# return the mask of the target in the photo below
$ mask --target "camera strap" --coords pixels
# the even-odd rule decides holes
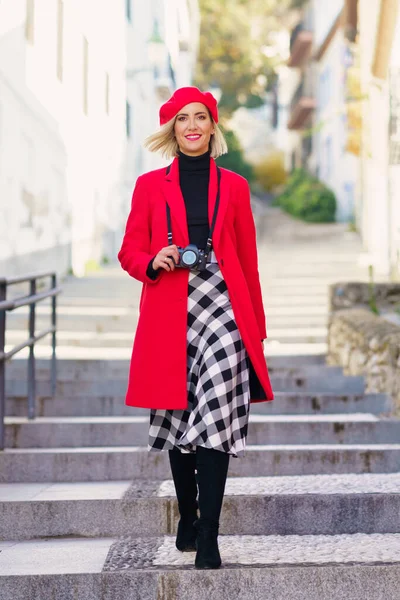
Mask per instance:
[[[205,257],[207,258],[212,246],[212,237],[214,230],[216,220],[217,216],[220,198],[220,190],[221,170],[217,165],[217,178],[218,184],[216,200],[212,221],[207,241],[205,252]],[[168,241],[169,245],[172,245],[172,232],[170,208],[167,202],[166,205],[167,220],[168,232]],[[170,173],[171,165],[167,165],[166,174]]]

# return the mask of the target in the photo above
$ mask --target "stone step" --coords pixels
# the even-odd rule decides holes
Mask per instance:
[[[57,357],[62,360],[69,360],[73,359],[82,360],[92,359],[101,360],[129,360],[132,353],[132,347],[113,347],[106,345],[97,347],[73,346],[64,345],[57,343]],[[278,340],[271,340],[267,339],[264,344],[264,352],[267,357],[281,357],[295,354],[298,355],[325,355],[328,349],[326,342],[322,343],[283,343]],[[51,356],[51,347],[49,338],[48,343],[35,347],[35,356],[39,359],[49,359]],[[18,355],[20,359],[27,359],[29,350],[25,349],[20,351]],[[11,349],[11,345],[7,348]]]
[[[109,296],[100,297],[88,296],[75,297],[70,295],[66,298],[65,295],[59,297],[57,305],[57,311],[66,314],[74,314],[78,316],[84,316],[88,314],[107,315],[113,314],[120,315],[128,314],[128,317],[132,315],[133,311],[137,311],[139,306],[140,290],[136,294],[129,293],[113,298]],[[303,302],[308,305],[314,300],[316,308],[321,304],[328,306],[327,294],[328,290],[326,286],[316,285],[306,289],[301,286],[296,288],[292,288],[290,297],[285,296],[285,288],[281,290],[283,302],[295,300],[299,307],[299,311]],[[272,297],[269,293],[269,286],[265,285],[265,305],[267,309],[271,306],[270,301],[270,297],[277,298],[277,294],[281,288],[278,284],[272,291]],[[50,309],[48,307],[40,314],[47,315],[50,320]],[[21,307],[16,314],[23,310]],[[94,312],[91,312],[92,307]]]
[[[332,374],[328,372],[323,373],[307,374],[303,376],[300,374],[283,374],[271,375],[271,382],[274,392],[288,392],[331,393],[339,394],[344,393],[363,393],[365,389],[365,381],[363,376],[347,376]]]
[[[101,447],[14,449],[6,449],[0,453],[0,482],[56,482],[79,481],[114,481],[130,479],[165,479],[169,476],[170,468],[167,451],[149,451],[142,446]],[[325,444],[271,445],[247,445],[244,458],[231,458],[228,475],[232,477],[252,476],[256,477],[263,476],[358,473],[391,473],[400,471],[400,444]]]
[[[132,347],[113,347],[106,345],[99,347],[72,346],[64,345],[57,343],[57,358],[64,360],[69,360],[73,359],[82,360],[94,359],[99,360],[126,360],[130,359],[132,352]],[[283,343],[278,340],[272,340],[266,339],[264,347],[264,352],[267,357],[285,357],[291,355],[326,355],[327,349],[327,343]],[[50,340],[48,343],[38,346],[35,350],[35,356],[40,359],[49,359],[51,356],[51,351]],[[24,349],[19,352],[19,359],[26,359],[28,355],[28,350]],[[11,345],[7,348],[11,349]]]
[[[395,443],[400,442],[400,419],[379,417],[369,413],[351,413],[328,415],[250,415],[247,440],[249,444],[336,444],[364,444]],[[64,448],[85,447],[142,445],[147,447],[149,416],[122,416],[56,417],[39,417],[33,420],[22,417],[5,417],[5,447],[10,448]]]
[[[271,310],[268,315],[268,336],[270,330],[272,331],[289,329],[300,330],[315,328],[315,329],[320,330],[327,327],[329,319],[328,311],[324,310],[320,315],[316,314],[312,315],[304,314],[299,310],[295,315],[286,314],[285,310],[283,314],[271,314]]]
[[[57,316],[57,329],[62,339],[69,339],[72,332],[76,338],[81,336],[88,340],[88,333],[115,333],[134,332],[137,325],[138,313],[135,309],[128,317],[113,316],[89,316],[85,315],[79,316]],[[301,331],[315,328],[319,331],[327,326],[328,320],[328,311],[325,306],[320,306],[320,314],[304,314],[301,310],[297,310],[296,314],[289,314],[284,310],[280,314],[274,313],[273,309],[268,311],[268,321],[269,331],[293,328]],[[16,314],[7,319],[10,336],[10,343],[20,337],[27,332],[29,325],[29,317]],[[49,317],[40,317],[35,320],[37,331],[45,330],[49,325]],[[293,307],[288,306],[289,310]]]
[[[134,302],[131,297],[129,306],[120,300],[120,305],[98,306],[95,303],[96,298],[84,299],[85,300],[94,301],[93,306],[90,302],[85,303],[81,306],[71,305],[69,298],[64,305],[60,301],[57,305],[57,315],[58,319],[66,319],[86,317],[90,320],[97,318],[109,318],[111,319],[130,318],[132,314],[132,307],[139,307],[139,302]],[[36,319],[45,318],[50,318],[52,311],[51,305],[44,302],[36,306]],[[8,314],[7,322],[11,322],[18,317],[29,319],[29,307],[20,307],[17,312]],[[110,298],[110,303],[115,299]]]
[[[269,289],[265,293],[265,310],[267,318],[267,325],[269,322],[269,311],[275,309],[296,309],[300,315],[304,310],[308,313],[314,306],[317,310],[324,311],[324,314],[328,314],[329,307],[328,300],[328,288],[322,287],[306,293],[300,294],[300,292],[294,293],[290,289],[290,297],[287,289],[275,288],[271,294]]]
[[[237,536],[221,535],[219,539],[222,567],[216,570],[199,570],[194,567],[195,552],[178,552],[175,546],[175,535],[140,538],[133,537],[85,539],[74,537],[67,539],[37,539],[17,542],[13,541],[2,542],[0,546],[0,584],[2,588],[2,600],[41,600],[45,598],[99,600],[113,600],[121,598],[125,600],[223,600],[234,597],[244,600],[265,600],[268,589],[268,598],[293,600],[397,600],[400,574],[400,534],[368,534],[359,533],[339,536]]]
[[[116,348],[127,348],[131,347],[134,339],[134,326],[130,332],[125,330],[118,332],[101,331],[97,332],[96,331],[62,330],[57,332],[57,342],[64,346],[92,348],[96,348],[100,346],[106,346]],[[25,329],[18,330],[16,329],[9,329],[7,333],[7,340],[6,351],[10,350],[18,344],[26,340],[27,334]],[[36,347],[49,346],[49,338],[43,338],[37,342]]]
[[[400,533],[400,473],[388,474],[309,475],[305,476],[227,478],[219,531],[223,535],[331,535],[359,533]],[[179,514],[173,481],[136,481],[112,482],[0,484],[0,540],[27,539],[38,537],[70,536],[97,537],[131,535],[136,537],[176,533]]]
[[[295,267],[295,274],[299,268],[303,269],[305,265],[315,266],[322,265],[326,267],[334,266],[339,274],[346,265],[357,265],[357,270],[362,272],[362,268],[358,264],[358,260],[360,252],[358,247],[353,247],[343,246],[343,251],[339,253],[338,247],[332,254],[332,246],[324,247],[320,242],[318,245],[318,253],[304,245],[294,245],[293,243],[288,251],[283,248],[279,248],[279,265],[290,264]],[[261,267],[265,266],[277,270],[277,265],[276,254],[271,255],[270,248],[263,247],[258,246],[261,259]]]
[[[74,360],[57,360],[57,379],[62,382],[75,380],[88,381],[95,379],[112,379],[125,378],[129,370],[129,360]],[[271,356],[268,360],[268,366],[270,374],[285,374],[304,377],[320,375],[321,377],[343,375],[343,368],[334,366],[326,366],[325,361],[325,356],[321,355],[300,356],[288,356],[283,358]],[[27,375],[28,363],[25,359],[14,359],[7,364],[7,380],[25,379]],[[36,379],[48,381],[50,377],[50,364],[48,360],[38,359],[36,363]]]
[[[104,347],[121,348],[126,348],[131,350],[134,338],[134,327],[131,331],[125,331],[115,332],[104,330],[106,331],[58,331],[57,336],[57,340],[64,346],[92,348]],[[319,327],[309,327],[305,328],[291,328],[287,329],[281,328],[269,328],[268,335],[271,340],[279,340],[285,343],[322,343],[326,342],[327,334],[327,329]],[[27,340],[27,334],[25,329],[18,330],[14,329],[9,329],[7,336],[7,340],[6,351],[10,351],[15,346]],[[49,345],[49,341],[46,337],[37,342],[38,347]]]
[[[306,317],[314,317],[314,316],[327,318],[329,313],[328,308],[328,304],[326,301],[326,296],[324,296],[325,301],[325,305],[321,304],[310,303],[310,305],[298,306],[300,305],[285,305],[284,303],[276,306],[268,306],[267,312],[268,326],[271,318],[276,319],[276,317],[295,317],[299,316]]]
[[[368,273],[367,269],[360,269],[352,262],[347,263],[343,262],[339,264],[323,262],[303,262],[300,269],[298,264],[294,265],[291,260],[284,262],[279,260],[279,271],[277,268],[277,263],[261,264],[261,271],[271,274],[270,276],[294,278],[300,275],[308,277],[317,276],[330,276],[339,277],[342,282],[353,278],[357,280],[359,276],[368,277]]]
[[[390,414],[393,409],[393,402],[387,394],[349,394],[345,395],[327,394],[310,394],[275,392],[275,400],[271,402],[252,403],[250,408],[251,414],[335,414],[340,413],[363,412],[377,414]],[[149,409],[126,406],[124,397],[116,397],[110,396],[69,398],[62,396],[51,397],[47,396],[39,396],[36,400],[36,417],[51,416],[118,416],[149,415]],[[14,396],[6,399],[6,416],[27,416],[27,396]]]
[[[260,277],[262,282],[268,280],[268,290],[278,288],[289,290],[303,287],[307,288],[316,288],[320,290],[327,290],[329,285],[344,281],[361,281],[357,275],[354,279],[352,277],[348,278],[341,277],[340,272],[325,275],[303,274],[299,272],[291,276],[278,274],[271,274],[261,269],[260,272]],[[368,277],[363,280],[368,282]]]
[[[272,389],[277,392],[298,392],[348,394],[363,393],[365,386],[364,378],[360,376],[349,377],[340,375],[314,375],[306,376],[286,374],[271,374]],[[129,369],[126,369],[124,376],[121,372],[121,377],[113,379],[111,377],[104,380],[102,376],[97,380],[58,381],[56,387],[56,395],[71,398],[85,396],[112,396],[123,397],[126,392]],[[27,392],[27,383],[23,380],[6,380],[6,396],[25,396]],[[51,386],[49,381],[38,381],[36,393],[40,396],[51,396]]]
[[[74,336],[89,340],[89,334],[98,333],[102,333],[109,334],[113,333],[134,332],[136,328],[138,317],[138,311],[134,308],[128,316],[110,316],[84,315],[80,316],[74,315],[57,315],[57,328],[59,339],[63,341],[68,340]],[[9,339],[9,343],[13,343],[24,334],[28,331],[29,323],[29,316],[16,313],[11,318],[7,318],[7,335]],[[37,331],[42,331],[49,327],[49,316],[40,316],[36,318],[36,325]]]
[[[301,343],[288,343],[277,340],[273,340],[267,339],[264,344],[264,352],[267,360],[271,357],[285,357],[292,354],[301,355],[325,355],[328,350],[327,341],[316,343],[311,342]]]
[[[268,337],[273,340],[278,340],[285,343],[321,343],[327,341],[327,327],[315,327],[312,326],[308,327],[291,327],[287,328],[283,327],[269,327],[268,332]]]

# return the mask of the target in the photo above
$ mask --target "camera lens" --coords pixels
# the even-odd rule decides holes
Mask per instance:
[[[182,254],[182,261],[184,261],[184,263],[188,265],[192,265],[196,263],[197,259],[197,257],[195,253],[191,250],[188,250]]]

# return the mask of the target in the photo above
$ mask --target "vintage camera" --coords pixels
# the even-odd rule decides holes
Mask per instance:
[[[194,244],[189,244],[184,248],[177,246],[178,250],[180,259],[178,264],[175,265],[176,267],[185,268],[201,271],[206,270],[206,265],[207,259],[204,250],[200,249]]]

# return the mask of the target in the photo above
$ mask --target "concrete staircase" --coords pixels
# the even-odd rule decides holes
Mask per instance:
[[[166,452],[147,452],[148,410],[125,407],[124,398],[128,362],[60,360],[56,399],[49,398],[48,369],[45,361],[38,361],[39,391],[37,402],[38,418],[33,422],[25,418],[24,361],[15,361],[9,366],[6,429],[7,449],[0,453],[0,594],[1,600],[94,599],[221,600],[236,596],[241,599],[330,600],[392,600],[399,599],[400,551],[400,420],[390,417],[391,401],[384,395],[364,394],[362,378],[345,377],[340,369],[325,366],[323,355],[269,357],[271,375],[277,394],[273,403],[252,404],[246,456],[240,459],[231,458],[221,520],[219,543],[224,567],[216,571],[199,571],[194,568],[194,553],[179,553],[174,544],[179,515]]]
[[[48,363],[49,341],[42,341],[37,348],[38,383],[37,420],[27,420],[25,359],[13,361],[7,369],[6,450],[0,453],[0,600],[227,600],[400,600],[400,421],[391,417],[392,401],[383,394],[365,394],[363,378],[344,376],[341,369],[325,366],[329,283],[350,279],[365,280],[368,272],[359,261],[361,246],[356,235],[347,231],[344,224],[308,225],[253,202],[258,231],[259,267],[267,316],[268,339],[265,348],[276,397],[272,403],[252,404],[246,456],[240,459],[231,458],[222,513],[219,542],[223,565],[220,570],[199,571],[194,568],[194,553],[181,553],[174,547],[178,513],[167,453],[147,452],[148,410],[125,407],[124,399],[129,360],[136,325],[141,284],[123,273],[114,265],[83,279],[66,278],[58,312],[58,378],[55,399],[50,394]],[[26,338],[28,314],[23,310],[8,317],[7,348]],[[49,305],[38,306],[38,331],[49,324]]]

